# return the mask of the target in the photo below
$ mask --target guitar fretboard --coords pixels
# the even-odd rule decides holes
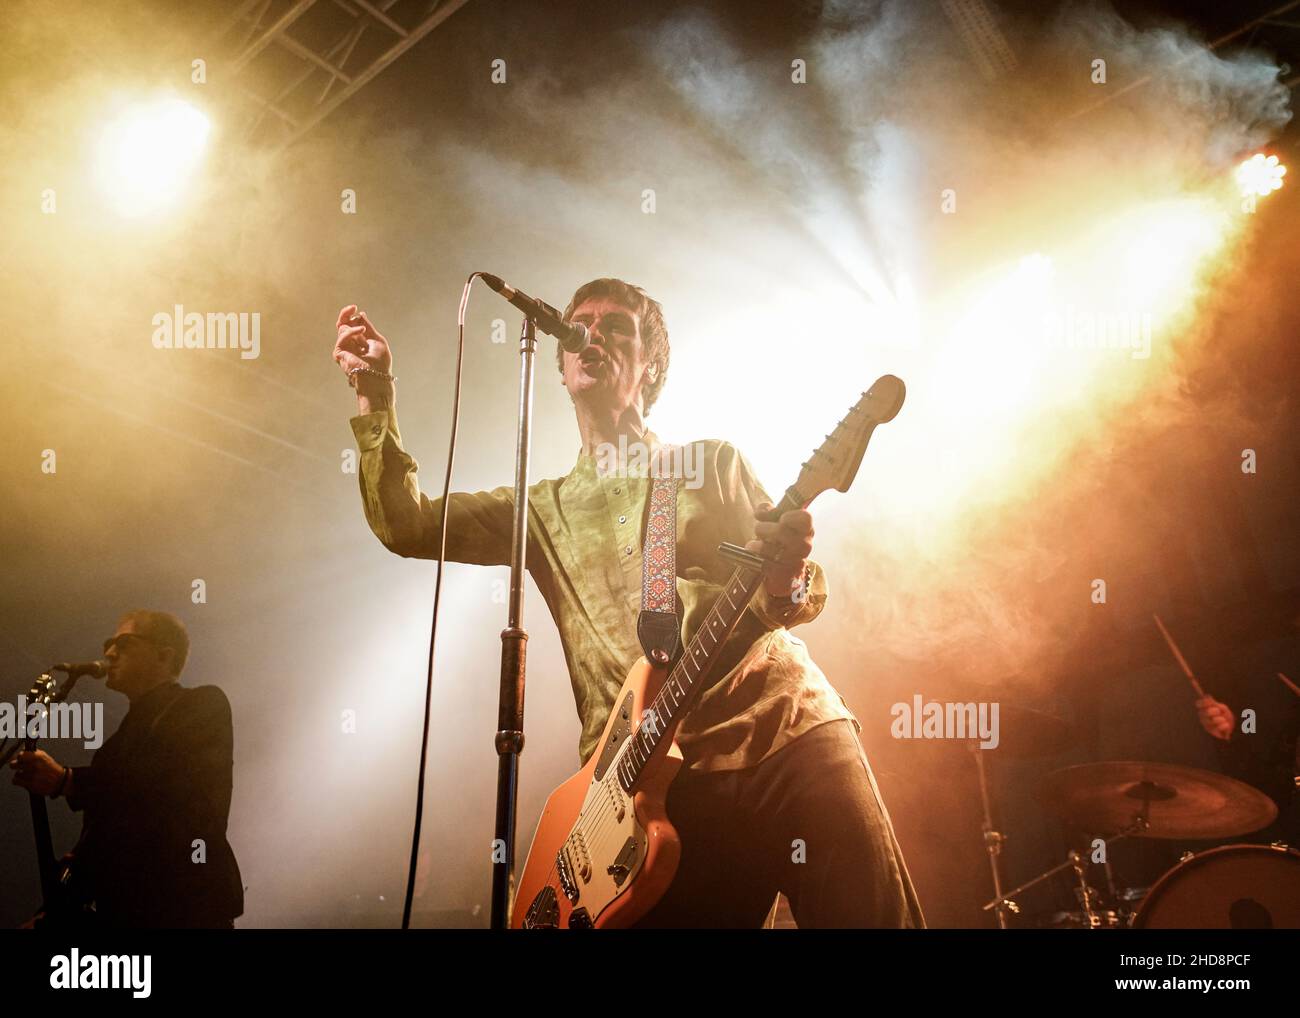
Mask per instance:
[[[741,565],[735,570],[687,647],[630,737],[630,745],[619,764],[618,774],[621,787],[630,794],[643,768],[694,701],[710,672],[718,649],[727,641],[763,580],[762,571]],[[774,512],[778,515],[803,504],[798,492],[790,487]]]

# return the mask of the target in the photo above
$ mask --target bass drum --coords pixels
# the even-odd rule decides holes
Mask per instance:
[[[1156,881],[1133,918],[1133,929],[1219,929],[1300,928],[1300,852],[1286,847],[1257,845],[1231,845],[1208,850],[1184,860]]]

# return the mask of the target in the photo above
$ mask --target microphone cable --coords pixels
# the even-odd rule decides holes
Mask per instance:
[[[417,869],[423,813],[426,768],[427,764],[436,636],[445,561],[449,498],[458,433],[464,347],[465,316],[473,279],[483,276],[481,272],[473,272],[466,280],[458,310],[458,341],[451,429],[442,497],[442,516],[439,532],[437,567],[428,647],[425,694],[414,825],[401,928],[409,930]]]

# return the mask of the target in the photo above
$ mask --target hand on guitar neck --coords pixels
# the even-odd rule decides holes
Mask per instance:
[[[67,794],[68,789],[64,787],[65,781],[70,784],[70,769],[61,765],[42,750],[20,752],[11,759],[10,766],[15,771],[13,783],[35,794],[46,796],[58,794]]]
[[[811,552],[814,532],[811,514],[805,508],[786,511],[775,521],[772,517],[773,505],[769,502],[763,502],[755,507],[755,539],[746,545],[746,550],[763,555],[769,561],[764,569],[764,587],[770,596],[776,598],[789,597],[800,588]]]

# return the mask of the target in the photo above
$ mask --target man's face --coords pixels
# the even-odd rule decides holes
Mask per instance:
[[[172,678],[169,667],[171,652],[150,641],[141,633],[135,620],[131,619],[121,623],[110,640],[106,641],[104,650],[109,666],[106,684],[109,688],[131,697]]]
[[[591,330],[591,343],[581,354],[563,354],[563,381],[574,401],[581,399],[603,407],[607,406],[620,411],[633,404],[642,385],[649,381],[648,372],[653,370],[646,360],[641,336],[639,315],[611,298],[601,297],[586,300],[574,310],[571,320],[585,325]]]

